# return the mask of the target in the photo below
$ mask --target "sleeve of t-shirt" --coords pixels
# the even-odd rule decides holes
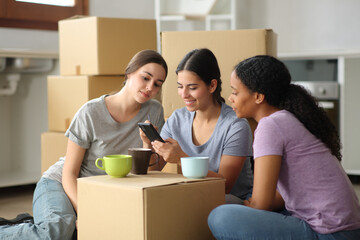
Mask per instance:
[[[173,113],[167,120],[163,126],[161,130],[160,136],[161,134],[161,136],[164,140],[169,138],[173,138],[171,130],[172,129],[171,127],[173,120],[173,116],[174,118]]]
[[[254,157],[255,159],[259,157],[271,155],[278,155],[283,156],[283,137],[280,129],[273,119],[268,118],[266,119],[262,119],[259,123],[255,131],[255,135],[253,147],[254,149]]]
[[[85,103],[78,111],[75,115],[68,129],[65,134],[65,136],[69,138],[70,140],[78,145],[83,148],[88,149],[90,146],[91,141],[92,137],[91,130],[92,122],[91,117],[89,113],[89,106]]]
[[[252,134],[251,129],[248,123],[245,119],[238,119],[232,123],[228,131],[224,144],[223,149],[224,147],[223,153],[224,155],[239,156],[252,156]]]

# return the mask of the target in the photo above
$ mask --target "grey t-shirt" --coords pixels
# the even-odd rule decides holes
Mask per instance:
[[[162,128],[161,135],[163,139],[171,138],[175,139],[179,144],[183,151],[190,156],[210,156],[210,161],[209,168],[211,171],[218,172],[222,155],[241,156],[247,156],[244,166],[237,180],[230,193],[243,199],[252,191],[253,176],[249,157],[252,156],[252,134],[251,129],[246,119],[239,119],[231,108],[223,102],[220,116],[216,125],[215,129],[210,138],[207,142],[200,146],[194,145],[192,138],[192,124],[195,116],[195,112],[189,112],[185,107],[174,111]]]
[[[95,160],[100,157],[111,154],[128,154],[128,147],[142,147],[142,142],[139,133],[138,122],[143,122],[150,117],[151,122],[161,130],[164,123],[163,107],[158,101],[152,99],[142,104],[141,108],[137,115],[130,121],[122,123],[116,122],[111,116],[105,104],[105,99],[106,95],[101,96],[101,97],[91,100],[82,106],[75,115],[68,129],[64,135],[81,147],[86,149],[85,155],[81,167],[79,177],[84,177],[104,174],[106,173],[95,166]],[[59,161],[49,168],[43,175],[44,177],[56,180],[61,182],[63,165],[66,157],[61,157]]]

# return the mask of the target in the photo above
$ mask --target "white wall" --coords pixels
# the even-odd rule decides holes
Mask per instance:
[[[6,28],[0,27],[0,50],[5,48],[26,49],[31,49],[45,51],[58,51],[58,31],[38,30],[21,29],[11,28]],[[154,18],[154,3],[150,0],[105,0],[107,1],[99,0],[89,0],[89,15],[95,16],[127,18]]]
[[[238,28],[272,28],[278,35],[278,46],[279,52],[292,52],[322,50],[356,50],[360,49],[360,14],[357,13],[360,8],[360,1],[356,0],[242,0],[238,0],[237,4],[238,8],[238,19],[237,24]],[[40,50],[58,51],[58,34],[54,31],[0,28],[0,48],[26,48]],[[137,18],[154,18],[154,2],[150,0],[109,0],[105,1],[99,0],[89,0],[89,15],[108,17]]]
[[[0,50],[9,48],[14,49],[29,49],[45,51],[58,51],[58,35],[57,31],[39,30],[22,29],[12,28],[4,28],[0,27]]]
[[[107,1],[101,0],[89,0],[89,15],[95,16],[106,17],[129,18],[154,19],[154,0],[105,0]]]
[[[360,49],[360,16],[359,12],[360,6],[360,1],[356,0],[255,0],[246,0],[249,7],[249,17],[246,24],[248,28],[272,28],[278,35],[278,52],[320,51],[333,50],[356,50]]]

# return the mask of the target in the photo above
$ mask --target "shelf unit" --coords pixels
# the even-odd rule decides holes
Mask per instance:
[[[280,60],[303,60],[326,59],[337,59],[337,81],[340,86],[340,100],[339,98],[340,114],[339,118],[340,125],[340,129],[339,133],[342,144],[342,153],[343,157],[342,164],[347,174],[352,175],[360,175],[360,148],[358,143],[360,134],[360,129],[358,125],[360,121],[360,115],[359,108],[360,96],[358,92],[360,88],[360,51],[343,51],[321,52],[286,53],[279,53],[278,56]]]
[[[21,79],[18,83],[18,88],[14,94],[8,95],[0,96],[0,153],[1,151],[0,162],[1,166],[0,173],[0,187],[8,187],[20,185],[33,184],[37,182],[41,176],[41,154],[40,137],[41,133],[47,130],[47,94],[46,81],[47,75],[52,74],[58,70],[53,68],[47,72],[25,72],[30,69],[26,69],[24,74],[21,69],[16,73],[21,75]],[[23,49],[0,49],[0,59],[5,60],[10,58],[19,59],[49,59],[55,62],[58,58],[58,53]],[[12,74],[13,68],[8,69],[5,62],[5,67],[0,67],[0,80],[3,85],[7,74]],[[29,60],[29,68],[34,67]]]
[[[232,30],[236,29],[236,0],[155,0],[155,17],[157,25],[157,37],[158,51],[161,51],[160,33],[165,30],[166,31],[203,30]],[[183,23],[186,22],[190,22],[190,27],[185,28],[178,25],[166,28],[166,23]],[[201,26],[196,28],[195,26],[199,26],[200,24]]]
[[[17,58],[15,57],[24,58],[31,58],[58,59],[59,55],[58,52],[44,51],[39,50],[21,49],[4,48],[0,48],[0,57],[12,57]]]

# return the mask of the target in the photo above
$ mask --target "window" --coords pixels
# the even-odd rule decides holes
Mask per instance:
[[[25,0],[21,1],[11,0],[0,0],[0,27],[23,28],[39,29],[54,30],[58,30],[58,21],[62,19],[68,18],[75,15],[88,15],[88,0],[84,0],[50,1],[53,2],[67,2],[68,4],[64,6],[63,4],[59,5],[51,5],[44,3],[40,0],[34,1]]]
[[[75,0],[15,0],[18,2],[25,2],[41,4],[51,5],[60,6],[73,7],[75,4]]]

